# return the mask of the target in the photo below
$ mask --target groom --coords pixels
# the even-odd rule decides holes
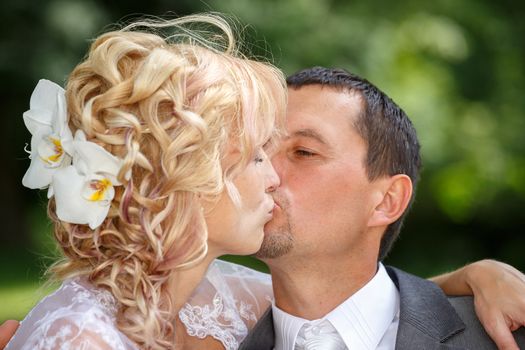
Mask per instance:
[[[448,301],[433,284],[377,263],[386,255],[397,235],[405,212],[411,201],[419,170],[419,146],[413,127],[404,113],[385,95],[365,80],[341,70],[311,68],[290,77],[288,128],[290,134],[273,158],[274,165],[281,178],[281,184],[275,191],[275,200],[279,206],[274,212],[274,218],[266,227],[266,237],[259,255],[272,269],[276,304],[268,311],[242,345],[241,349],[293,349],[296,341],[300,350],[307,343],[326,341],[353,349],[373,348],[392,349],[430,349],[434,348],[461,349],[465,344],[475,349],[494,348],[474,316],[470,298],[457,298]],[[17,323],[9,322],[0,327],[0,350],[16,328]],[[507,329],[506,325],[494,333],[501,342]],[[525,344],[522,328],[516,336],[520,345]],[[329,348],[323,343],[321,349]]]
[[[273,219],[265,228],[265,239],[258,255],[271,269],[275,301],[243,343],[241,349],[445,349],[496,349],[495,345],[481,327],[473,311],[472,297],[447,298],[434,284],[393,268],[381,264],[399,233],[403,219],[413,200],[420,169],[419,143],[414,128],[405,113],[386,95],[367,81],[343,70],[317,67],[304,70],[289,77],[288,135],[271,160],[282,182],[273,195],[277,205]],[[521,328],[513,334],[520,347],[525,349],[525,330]]]

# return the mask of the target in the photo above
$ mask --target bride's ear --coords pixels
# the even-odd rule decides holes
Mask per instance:
[[[370,218],[368,223],[370,227],[387,226],[397,220],[405,211],[409,205],[413,190],[411,178],[404,174],[399,174],[383,179],[384,182],[381,187],[382,189],[380,196],[378,196],[378,201]]]

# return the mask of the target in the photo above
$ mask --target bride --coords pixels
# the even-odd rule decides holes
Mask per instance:
[[[232,31],[225,21],[214,15],[196,15],[163,22],[137,22],[121,30],[103,34],[94,41],[87,57],[69,76],[65,90],[48,80],[39,81],[23,119],[31,134],[30,167],[23,179],[24,186],[36,189],[48,188],[48,214],[54,225],[54,235],[64,257],[51,268],[52,279],[62,283],[58,290],[44,299],[27,315],[6,349],[175,349],[185,347],[235,349],[268,306],[272,298],[271,283],[268,275],[214,259],[225,254],[247,255],[257,252],[263,238],[263,227],[271,218],[274,203],[270,193],[280,184],[265,151],[265,145],[272,144],[283,132],[286,93],[283,74],[271,65],[246,59],[237,51]],[[215,29],[206,37],[195,24]]]
[[[286,97],[284,77],[280,71],[271,65],[244,59],[236,51],[232,32],[224,20],[212,15],[196,15],[166,22],[132,24],[122,30],[103,34],[94,41],[87,57],[69,76],[65,91],[50,81],[40,80],[31,98],[30,110],[23,115],[31,135],[31,165],[22,182],[29,188],[48,188],[48,213],[54,224],[54,234],[64,256],[51,270],[55,279],[63,282],[59,290],[40,302],[24,320],[6,349],[138,349],[172,349],[181,330],[174,327],[175,317],[216,257],[226,254],[253,254],[262,243],[264,224],[271,219],[274,205],[271,192],[279,181],[263,148],[282,130]],[[197,24],[211,26],[223,32],[221,37],[207,39],[188,27]],[[164,39],[153,31],[173,31]],[[258,311],[246,308],[245,312],[255,319]]]

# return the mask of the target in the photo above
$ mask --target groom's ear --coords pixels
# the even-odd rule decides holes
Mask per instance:
[[[403,173],[378,180],[380,181],[377,198],[373,212],[368,223],[369,227],[386,226],[396,221],[405,211],[409,205],[413,190],[411,178]]]

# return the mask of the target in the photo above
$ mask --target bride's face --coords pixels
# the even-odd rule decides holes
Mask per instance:
[[[234,178],[233,183],[236,187],[240,196],[240,205],[235,205],[225,190],[216,204],[203,203],[206,213],[206,221],[208,228],[208,242],[210,252],[214,252],[218,255],[229,254],[247,255],[257,252],[264,237],[264,226],[272,217],[274,202],[270,192],[279,185],[279,179],[264,150],[261,147],[245,169],[244,169]],[[239,155],[229,154],[223,162],[227,164],[234,161]]]

